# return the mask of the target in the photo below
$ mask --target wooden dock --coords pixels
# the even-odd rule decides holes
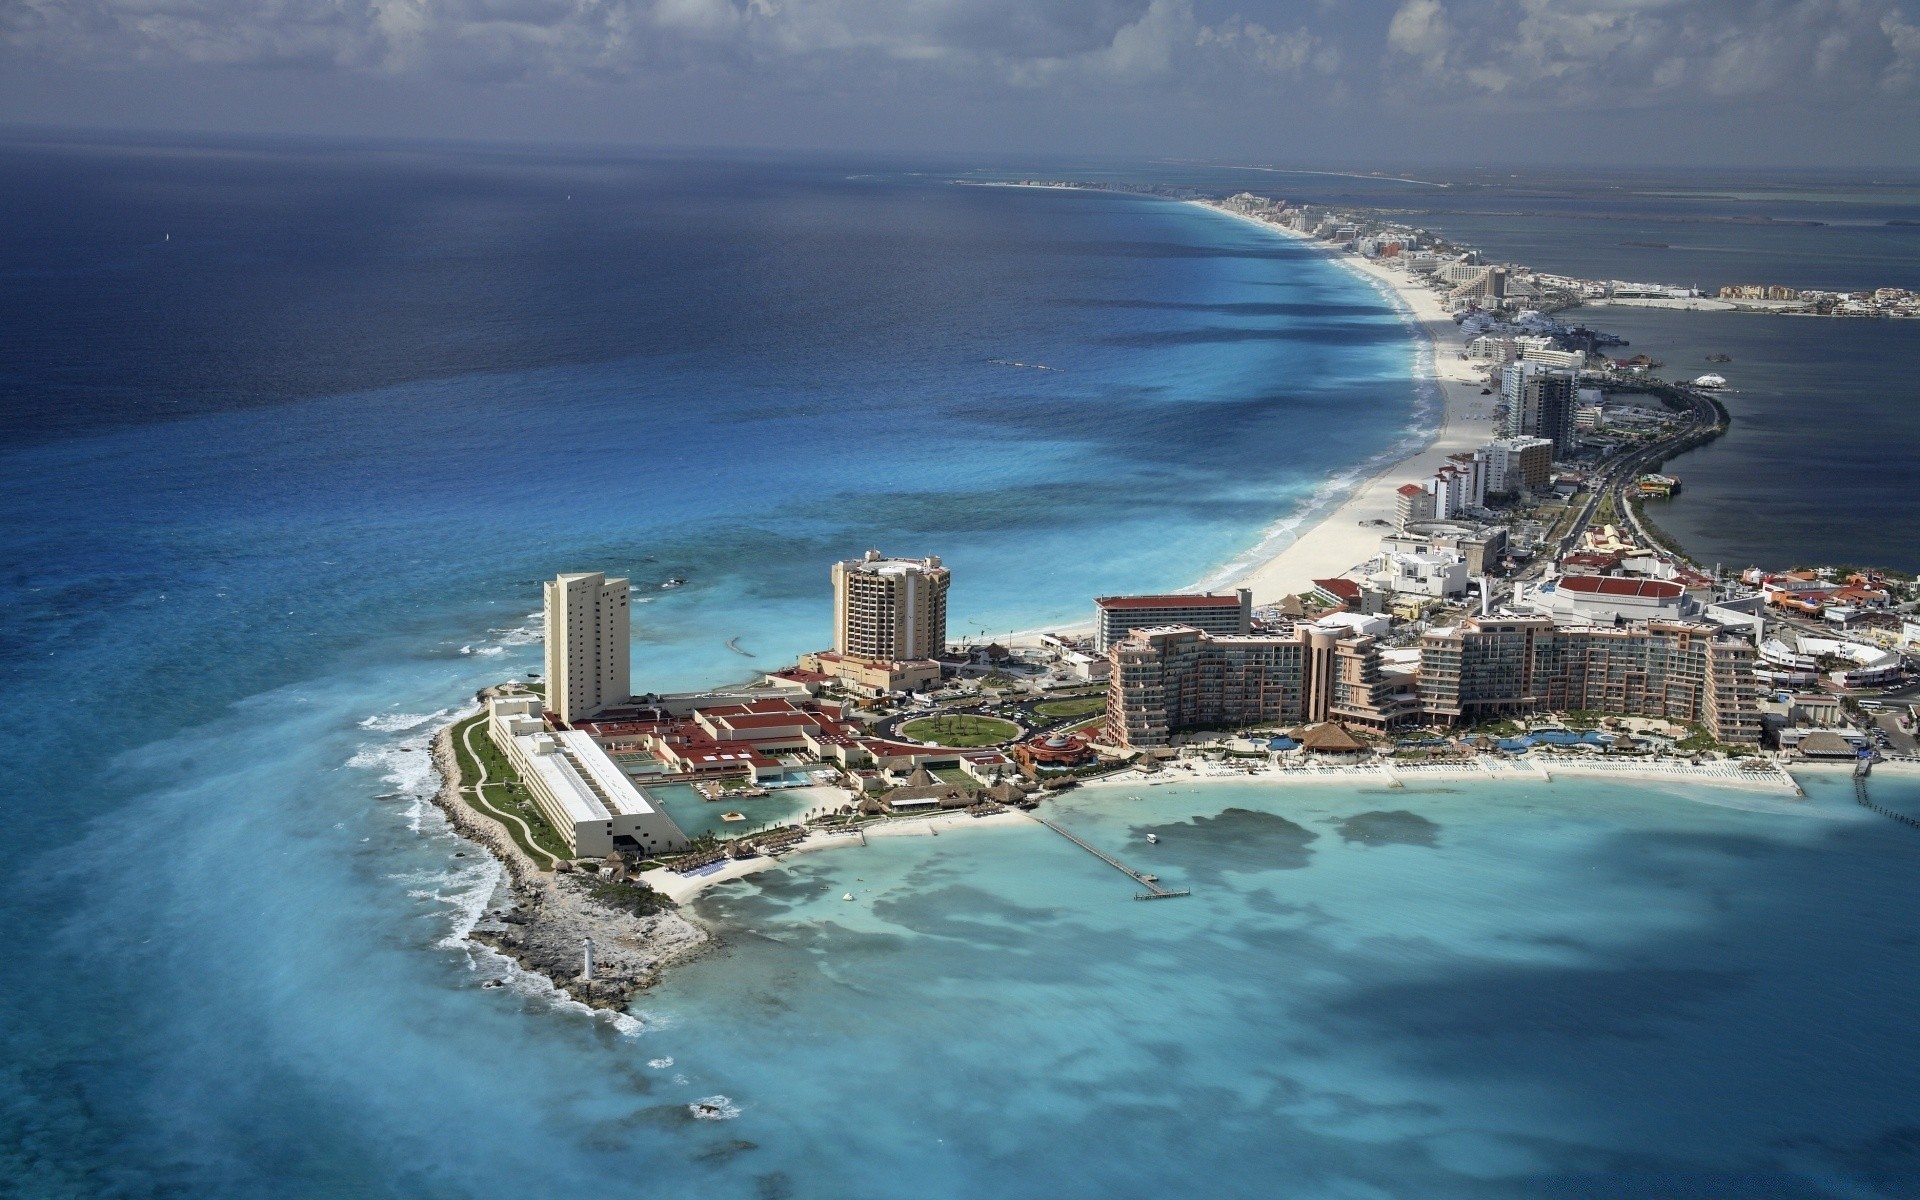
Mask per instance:
[[[1134,880],[1148,890],[1134,894],[1134,900],[1151,900],[1187,896],[1191,894],[1189,889],[1170,890],[1159,886],[1157,881],[1133,869],[1111,855],[1097,848],[1053,821],[1036,817],[1040,823]]]

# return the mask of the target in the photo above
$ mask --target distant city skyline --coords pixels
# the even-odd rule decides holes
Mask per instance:
[[[933,0],[912,5],[861,0],[511,0],[361,0],[285,5],[252,0],[26,0],[0,13],[0,121],[11,125],[334,135],[556,140],[659,146],[1196,156],[1253,160],[1824,165],[1899,165],[1920,155],[1920,7],[1911,0],[1259,0]]]

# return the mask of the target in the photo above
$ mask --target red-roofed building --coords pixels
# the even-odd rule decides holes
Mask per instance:
[[[1678,582],[1642,578],[1590,575],[1568,575],[1555,580],[1550,591],[1539,596],[1539,609],[1560,623],[1599,624],[1675,619],[1681,614],[1685,588]]]
[[[1435,494],[1419,484],[1408,483],[1396,489],[1396,520],[1401,530],[1414,522],[1434,520],[1437,512]]]
[[[1181,594],[1101,597],[1096,599],[1095,653],[1104,655],[1110,645],[1124,640],[1132,630],[1174,624],[1189,626],[1220,636],[1246,636],[1252,631],[1252,598],[1250,589],[1243,588],[1230,595],[1206,594]]]
[[[1358,582],[1343,578],[1313,579],[1313,596],[1323,602],[1357,612],[1360,608],[1362,589]]]

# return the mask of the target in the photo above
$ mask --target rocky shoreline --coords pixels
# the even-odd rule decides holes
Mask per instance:
[[[470,938],[513,959],[523,969],[544,976],[573,999],[594,1008],[622,1010],[636,993],[653,985],[667,966],[688,960],[713,944],[711,933],[673,909],[642,917],[597,902],[588,890],[593,876],[570,871],[552,873],[540,870],[499,823],[474,810],[460,793],[461,774],[453,744],[453,732],[464,716],[436,733],[431,752],[442,783],[432,799],[458,833],[481,846],[506,866],[512,880],[512,904],[490,910],[469,933]],[[581,979],[584,938],[594,942],[594,979]]]

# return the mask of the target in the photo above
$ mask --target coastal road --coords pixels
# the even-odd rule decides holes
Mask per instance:
[[[1647,545],[1659,545],[1628,502],[1626,491],[1650,462],[1665,459],[1697,442],[1699,435],[1718,425],[1718,413],[1710,399],[1685,389],[1674,388],[1675,393],[1687,400],[1691,407],[1692,421],[1675,434],[1631,451],[1603,466],[1602,473],[1579,516],[1559,542],[1556,558],[1569,552],[1592,521],[1603,498],[1611,494],[1616,519]]]

